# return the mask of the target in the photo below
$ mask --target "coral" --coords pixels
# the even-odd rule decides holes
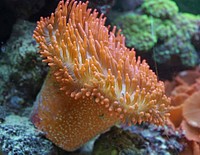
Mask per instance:
[[[0,145],[2,148],[2,152],[7,154],[10,155],[36,155],[49,155],[52,151],[53,147],[52,143],[45,139],[40,132],[36,130],[31,122],[25,117],[20,117],[16,115],[11,115],[7,117],[6,116],[5,122],[0,124]]]
[[[176,26],[176,28],[171,37],[165,40],[163,44],[158,45],[155,47],[154,56],[154,60],[159,63],[165,63],[172,66],[180,65],[180,64],[187,67],[191,67],[195,66],[198,62],[198,55],[194,47],[191,43],[191,39],[192,37],[198,30],[197,21],[200,19],[196,16],[194,16],[187,14],[178,14],[173,18],[173,22]]]
[[[172,82],[166,81],[165,86],[166,84],[166,90],[167,94],[171,97],[172,105],[170,113],[171,113],[170,120],[170,121],[176,129],[177,128],[181,128],[185,134],[187,144],[188,144],[187,148],[185,151],[187,155],[194,154],[200,151],[200,142],[199,138],[200,134],[200,124],[199,120],[200,114],[200,98],[199,100],[200,92],[200,71],[199,67],[194,70],[189,70],[180,72],[174,79]]]
[[[127,34],[131,32],[138,33],[142,30],[146,29],[149,33],[151,29],[151,22],[150,18],[146,15],[140,15],[132,13],[128,13],[118,17],[114,22],[113,20],[114,24],[118,24],[121,29]]]
[[[167,19],[171,18],[178,13],[178,8],[176,4],[176,3],[171,0],[144,0],[144,1],[141,7],[145,13],[154,17],[163,19]]]
[[[124,130],[116,127],[111,128],[111,130],[100,136],[95,143],[93,153],[95,155],[108,155],[112,154],[117,155],[129,154],[138,155],[151,154],[155,155],[166,154],[174,154],[174,155],[179,153],[183,150],[184,146],[180,142],[183,137],[183,135],[180,131],[176,131],[171,128],[172,127],[166,126],[160,127],[150,124],[145,123],[145,124],[138,125],[134,125],[129,127],[124,127]]]
[[[127,38],[127,43],[126,43],[128,47],[134,47],[140,51],[147,51],[152,48],[153,48],[155,44],[157,41],[157,40],[156,36],[153,35],[149,33],[145,32],[141,33],[139,33],[134,35],[134,37],[128,36],[126,34]]]
[[[186,41],[180,36],[181,37],[175,36],[177,37],[173,37],[168,40],[163,44],[156,46],[154,52],[154,56],[153,54],[154,59],[157,63],[162,64],[164,63],[169,65],[170,66],[174,66],[183,65],[188,67],[192,67],[196,65],[198,61],[198,55],[195,49],[192,44],[188,41]]]
[[[122,123],[129,124],[146,121],[158,124],[163,124],[168,116],[168,111],[170,100],[165,95],[163,82],[158,81],[157,77],[153,71],[149,69],[149,67],[145,60],[141,61],[140,57],[136,58],[134,49],[130,50],[125,47],[124,36],[117,32],[115,27],[111,30],[104,26],[105,22],[105,18],[101,15],[97,18],[98,14],[95,10],[87,9],[87,3],[72,1],[68,2],[60,1],[56,10],[50,17],[41,19],[38,23],[33,36],[39,44],[39,51],[44,60],[50,67],[50,71],[39,95],[32,116],[32,120],[37,127],[46,133],[46,137],[53,141],[57,145],[66,150],[75,150],[96,135],[105,131],[116,123]]]
[[[157,40],[157,39],[156,35],[152,35],[151,28],[151,19],[146,15],[139,15],[131,13],[127,13],[129,14],[125,14],[118,17],[113,22],[114,25],[115,23],[118,27],[118,28],[122,29],[122,33],[126,36],[126,45],[129,47],[133,47],[138,50],[141,51],[147,51],[151,49],[156,44]]]
[[[180,13],[175,16],[174,17],[172,20],[176,26],[177,28],[177,32],[173,35],[177,36],[181,36],[184,40],[188,40],[190,41],[192,36],[198,31],[198,22],[200,21],[200,17],[199,16],[191,15],[193,14],[184,13]]]
[[[148,59],[152,59],[158,63],[168,67],[177,67],[184,68],[193,67],[199,63],[199,56],[197,52],[198,49],[198,26],[200,22],[200,18],[198,15],[194,15],[187,13],[178,13],[177,7],[174,2],[167,0],[145,0],[141,6],[135,12],[119,14],[113,21],[112,23],[118,26],[118,28],[122,29],[122,33],[126,36],[126,45],[139,51],[145,56],[145,52],[148,52]],[[143,8],[143,12],[137,11]],[[195,44],[195,35],[197,38]],[[170,11],[170,9],[175,10],[177,11]],[[159,12],[164,13],[163,15]],[[192,44],[192,39],[193,38],[193,43]]]
[[[154,26],[156,27],[155,31],[156,35],[159,40],[163,41],[173,36],[174,33],[176,33],[177,29],[176,25],[171,21],[170,20],[166,20],[162,21],[163,20],[157,20],[157,24]]]
[[[192,41],[191,39],[193,46],[194,44],[195,49],[197,50],[199,55],[200,55],[200,43],[199,45],[200,39],[200,21],[198,24],[198,31],[196,32],[195,33],[192,37]]]

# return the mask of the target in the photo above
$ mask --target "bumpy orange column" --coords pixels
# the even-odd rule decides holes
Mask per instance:
[[[63,92],[59,90],[59,86],[54,76],[50,73],[47,77],[40,93],[37,98],[36,105],[35,113],[32,119],[37,127],[43,131],[49,139],[53,141],[57,145],[62,148],[69,151],[75,150],[95,136],[99,133],[101,133],[105,131],[115,124],[117,119],[117,115],[110,117],[111,113],[109,111],[105,106],[98,105],[102,103],[95,103],[95,96],[90,96],[82,98],[76,100]]]

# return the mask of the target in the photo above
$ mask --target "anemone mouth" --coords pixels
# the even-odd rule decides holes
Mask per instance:
[[[105,18],[97,13],[96,10],[87,9],[87,3],[77,2],[73,0],[71,1],[68,0],[65,4],[64,1],[60,1],[56,10],[49,18],[42,18],[38,23],[33,36],[40,45],[40,54],[48,64],[55,71],[54,75],[60,86],[60,89],[71,97],[75,99],[83,98],[92,96],[96,102],[106,107],[111,113],[115,113],[118,115],[122,122],[133,123],[148,121],[158,124],[162,124],[168,114],[170,100],[164,94],[164,84],[156,79],[158,78],[153,71],[149,69],[148,65],[145,61],[141,61],[140,57],[136,58],[134,49],[129,50],[125,47],[124,36],[117,32],[115,27],[111,30],[105,26]]]

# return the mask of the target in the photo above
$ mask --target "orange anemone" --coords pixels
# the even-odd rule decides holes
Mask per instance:
[[[39,44],[40,53],[44,60],[50,67],[50,72],[38,97],[36,106],[32,120],[37,127],[46,133],[46,137],[62,148],[69,151],[75,150],[96,135],[105,131],[116,123],[120,122],[129,124],[134,123],[139,123],[146,121],[161,125],[169,114],[168,112],[170,100],[164,94],[164,86],[163,82],[157,80],[157,77],[153,71],[149,69],[148,64],[135,56],[135,51],[125,47],[124,36],[117,32],[115,27],[110,31],[108,27],[104,26],[106,18],[98,14],[96,10],[87,9],[88,2],[85,3],[67,0],[66,2],[60,1],[56,10],[50,17],[41,19],[38,23],[33,36]]]

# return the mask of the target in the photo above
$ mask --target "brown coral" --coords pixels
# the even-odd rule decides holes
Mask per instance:
[[[56,144],[66,150],[73,150],[79,147],[96,135],[106,130],[117,122],[121,122],[129,124],[138,122],[147,121],[158,124],[162,124],[168,115],[169,100],[164,94],[164,84],[158,80],[155,74],[149,67],[145,61],[141,62],[140,58],[136,59],[134,49],[130,50],[125,47],[124,38],[114,27],[111,32],[108,28],[104,26],[105,18],[94,10],[87,9],[87,3],[77,2],[73,0],[65,2],[61,0],[56,10],[50,17],[41,19],[38,23],[33,36],[39,44],[40,53],[44,60],[50,67],[50,72],[38,97],[38,104],[34,112],[33,121],[35,125],[46,133],[46,136]]]
[[[184,131],[188,146],[182,154],[193,155],[199,154],[200,150],[200,119],[199,121],[200,115],[200,68],[198,67],[194,70],[182,71],[176,76],[173,82],[165,82],[167,94],[171,97],[172,105],[170,113],[171,113],[170,120],[173,125],[177,128],[181,128]]]

